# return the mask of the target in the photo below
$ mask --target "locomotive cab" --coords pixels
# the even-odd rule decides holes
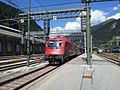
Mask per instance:
[[[53,63],[57,62],[58,63],[63,62],[63,58],[64,50],[63,45],[64,47],[63,42],[63,40],[59,39],[49,39],[47,43],[46,44],[45,54],[45,58],[48,62],[49,60],[49,63]]]

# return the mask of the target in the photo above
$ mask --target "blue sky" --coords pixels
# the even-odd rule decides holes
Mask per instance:
[[[92,25],[95,25],[100,23],[104,21],[112,18],[117,19],[119,19],[120,17],[120,2],[118,1],[111,1],[107,2],[98,2],[92,3],[90,4],[91,10],[91,16],[92,14],[91,21]],[[35,8],[30,11],[42,10],[57,9],[62,9],[71,7],[75,8],[73,7],[81,7],[82,4],[80,3],[75,4],[77,3],[73,3],[76,2],[80,2],[80,0],[68,0],[70,1],[64,0],[31,0],[31,7],[33,7],[42,6],[42,7],[35,9]],[[50,24],[51,25],[51,29],[54,30],[57,28],[62,29],[60,30],[66,29],[66,30],[71,28],[71,30],[74,30],[80,28],[80,19],[78,18],[72,18],[72,19],[56,20],[52,20]],[[21,8],[27,8],[27,1],[29,0],[0,0],[1,1],[6,3],[9,4],[11,4],[7,2],[11,1]],[[74,2],[72,3],[68,5],[67,4],[55,6],[57,4],[66,3],[70,3],[68,2]],[[42,28],[43,26],[43,22],[41,21],[40,20],[39,25],[41,25]],[[48,5],[55,5],[53,6],[46,6]],[[44,7],[45,6],[47,7]]]

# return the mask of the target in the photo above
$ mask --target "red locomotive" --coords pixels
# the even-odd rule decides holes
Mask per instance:
[[[53,38],[49,38],[46,44],[45,53],[45,58],[48,62],[49,60],[49,63],[56,63],[54,62],[62,63],[66,60],[68,59],[66,58],[73,56],[81,54],[80,53],[80,49],[79,48],[75,43],[71,42],[67,39],[63,37],[55,37]]]

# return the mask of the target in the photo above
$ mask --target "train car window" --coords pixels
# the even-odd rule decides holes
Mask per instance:
[[[62,48],[62,40],[50,40],[48,43],[48,47],[50,48],[54,48],[57,49]]]

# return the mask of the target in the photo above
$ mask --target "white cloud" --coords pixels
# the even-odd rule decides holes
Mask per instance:
[[[99,10],[93,10],[95,11],[91,11],[91,24],[94,25],[98,24],[106,20],[106,15],[108,14],[104,12]]]
[[[113,7],[113,10],[118,10],[118,7]]]
[[[80,28],[81,24],[80,18],[76,18],[76,20],[72,22],[67,22],[64,28],[60,27],[59,26],[52,29],[51,31],[54,32],[58,32],[56,31],[62,32],[63,30],[66,31],[78,30],[82,29]]]
[[[83,11],[82,10],[81,15],[85,16],[86,15],[86,11]]]
[[[119,10],[120,9],[120,5],[116,5],[118,6],[113,7],[113,10]]]
[[[81,24],[81,19],[82,18],[78,17],[76,18],[76,22]]]
[[[115,15],[107,17],[107,16],[109,13],[110,12],[106,12],[99,10],[93,10],[95,11],[91,10],[91,23],[92,27],[94,25],[96,25],[107,20],[112,18],[115,19],[119,19],[120,17],[120,13],[116,13]],[[76,18],[76,20],[72,22],[67,22],[65,26],[66,27],[59,27],[59,26],[52,29],[51,28],[51,32],[58,33],[66,33],[70,31],[71,32],[76,32],[80,31],[81,27],[81,19],[80,18]],[[118,5],[118,6],[113,8],[114,10],[118,8],[116,7],[120,7],[120,5]],[[85,14],[84,12],[83,14]]]
[[[53,31],[57,32],[63,30],[63,28],[58,26],[58,27],[53,28]]]
[[[60,33],[63,32],[64,29],[63,28],[58,26],[59,27],[51,28],[50,31],[50,37],[53,36],[57,36],[59,32]]]
[[[64,28],[64,29],[68,31],[73,31],[73,32],[77,31],[75,32],[80,31],[81,27],[81,20],[78,16],[78,18],[76,18],[76,20],[72,22],[67,22]]]
[[[65,30],[80,30],[80,23],[76,22],[67,22],[67,24],[65,26]]]
[[[79,32],[81,28],[81,24],[79,23],[81,23],[80,18],[76,18],[76,20],[72,22],[67,22],[64,28],[58,26],[52,29],[52,27],[50,31],[50,36],[56,36],[60,34],[61,35],[65,35],[69,33],[69,34],[73,32]]]
[[[116,13],[115,15],[108,17],[107,16],[107,20],[110,19],[119,19],[120,17],[120,13]]]

